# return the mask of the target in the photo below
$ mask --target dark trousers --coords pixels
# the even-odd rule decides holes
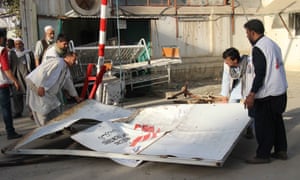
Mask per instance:
[[[7,88],[0,88],[0,103],[1,107],[2,115],[5,125],[6,131],[8,135],[15,133],[15,131],[13,125],[12,114],[11,107],[10,96],[10,92],[9,87],[5,87]]]
[[[271,151],[273,147],[275,152],[283,151],[287,152],[287,144],[286,133],[284,124],[282,114],[285,110],[287,102],[287,94],[285,93],[278,96],[271,96],[261,99],[256,99],[254,104],[255,114],[255,127],[256,137],[258,145],[256,152],[256,156],[260,158],[269,158]]]
[[[22,114],[24,109],[24,103],[23,94],[14,90],[13,95],[13,105],[14,113],[17,114]]]

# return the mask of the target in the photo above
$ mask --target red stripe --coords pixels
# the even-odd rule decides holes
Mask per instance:
[[[91,99],[93,99],[96,93],[98,87],[101,82],[102,82],[104,73],[106,72],[106,66],[102,65],[100,70],[96,76],[96,80],[93,85],[92,89],[88,98]]]
[[[106,19],[100,19],[100,31],[104,31],[105,33],[106,29]]]
[[[147,141],[149,138],[150,140],[151,134],[152,133],[149,133],[143,136],[143,141]]]
[[[102,32],[106,33],[106,16],[105,18],[106,14],[103,12],[106,12],[106,10],[107,0],[101,0],[101,10],[103,10],[103,11],[102,13],[101,11],[101,16],[99,24],[99,34],[100,38],[99,40],[98,55],[100,57],[104,57],[105,40],[105,37],[101,36],[106,34],[102,34]],[[105,17],[102,17],[103,16]]]
[[[9,86],[9,84],[2,84],[1,86],[0,84],[0,88],[8,88]]]
[[[107,5],[107,0],[99,0],[101,1],[101,5]]]
[[[104,52],[105,44],[99,44],[98,49],[98,56],[103,57],[104,57]]]
[[[143,136],[139,136],[135,138],[130,145],[132,147],[137,146],[135,145],[143,139]]]
[[[82,87],[81,95],[80,97],[84,99],[85,99],[85,98],[87,91],[89,83],[89,80],[91,79],[89,79],[91,76],[93,68],[95,65],[93,64],[88,64],[86,74],[86,76],[83,88]]]

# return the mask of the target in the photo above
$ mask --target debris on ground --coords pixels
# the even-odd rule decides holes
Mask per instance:
[[[188,82],[186,82],[182,87],[180,91],[178,92],[166,92],[166,99],[171,100],[175,103],[192,104],[196,104],[209,103],[207,104],[216,103],[221,103],[222,101],[222,97],[220,96],[216,96],[211,94],[213,93],[209,93],[205,95],[200,95],[191,93],[188,89]],[[183,97],[181,96],[182,94],[183,96]]]

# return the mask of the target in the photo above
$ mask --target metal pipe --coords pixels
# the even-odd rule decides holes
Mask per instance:
[[[106,37],[106,18],[107,4],[107,0],[100,0],[101,2],[101,6],[99,30],[99,34],[98,57],[98,68],[100,68],[100,66],[104,64],[104,53]]]
[[[234,5],[234,0],[232,0],[231,3],[232,11],[231,20],[231,24],[232,34],[236,33],[235,32],[235,26],[234,28],[235,21],[234,16],[235,12],[234,8],[235,10]]]

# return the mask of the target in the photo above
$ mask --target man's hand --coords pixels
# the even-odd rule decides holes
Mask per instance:
[[[13,82],[13,84],[18,92],[19,88],[20,90],[20,86],[17,80],[14,75],[13,75],[11,70],[9,69],[7,70],[4,71],[4,72],[7,77]]]
[[[39,87],[37,93],[39,96],[43,97],[45,95],[45,91],[44,87]]]
[[[83,98],[76,96],[74,97],[77,103],[79,103],[83,101]]]
[[[17,81],[13,81],[15,82],[13,83],[17,91],[20,89],[20,86],[18,82]]]
[[[249,94],[246,98],[244,102],[244,107],[248,109],[249,109],[253,108],[254,104],[255,96],[255,94],[251,92],[250,94],[249,92]]]
[[[221,97],[221,101],[219,102],[224,103],[228,103],[229,99],[227,98],[229,97],[223,96]]]

